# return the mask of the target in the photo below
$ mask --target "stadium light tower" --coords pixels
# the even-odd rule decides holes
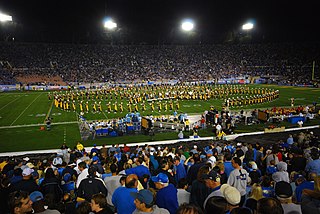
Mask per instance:
[[[249,22],[243,25],[242,26],[242,30],[248,31],[253,29],[254,25],[253,23]]]
[[[12,16],[5,14],[1,12],[0,13],[0,22],[12,22]]]
[[[117,23],[115,22],[111,19],[106,19],[104,22],[104,27],[109,30],[115,30],[117,27]]]
[[[184,20],[181,25],[182,30],[186,31],[189,32],[187,31],[192,31],[194,28],[194,24],[192,20],[188,19],[186,20]]]

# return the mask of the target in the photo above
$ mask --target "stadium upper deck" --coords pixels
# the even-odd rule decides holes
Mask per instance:
[[[27,83],[32,82],[32,78],[27,80],[22,77],[45,76],[49,78],[56,78],[66,82],[99,82],[144,80],[153,81],[167,79],[173,79],[182,81],[203,80],[210,80],[242,76],[278,75],[284,84],[310,84],[312,79],[312,61],[319,61],[320,47],[318,43],[290,44],[239,44],[179,46],[175,45],[155,46],[141,45],[127,46],[91,45],[51,44],[11,43],[1,43],[0,50],[0,58],[1,84],[22,82]],[[319,76],[319,69],[316,62],[315,71],[315,78]]]

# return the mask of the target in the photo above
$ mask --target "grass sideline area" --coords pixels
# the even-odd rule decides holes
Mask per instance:
[[[77,141],[81,140],[78,123],[78,114],[75,112],[67,112],[54,107],[52,101],[48,100],[48,91],[27,91],[25,92],[6,92],[0,93],[0,134],[1,138],[0,145],[0,152],[8,152],[33,150],[54,149],[59,148],[64,142],[70,147],[75,146]],[[285,106],[290,106],[290,101],[291,97],[295,97],[295,106],[304,105],[310,105],[315,102],[320,103],[320,88],[308,88],[284,86],[264,85],[249,85],[252,87],[274,88],[280,90],[280,98],[269,103],[241,107],[241,109],[267,108]],[[168,140],[177,138],[177,132],[170,132],[168,133],[158,133],[154,136],[138,135],[129,135],[118,137],[102,137],[82,142],[84,146],[92,146],[95,142],[98,146],[104,144],[131,143]],[[217,99],[215,100],[202,101],[198,100],[180,101],[180,109],[178,113],[197,114],[202,114],[205,110],[209,110],[210,106],[213,105],[220,111],[223,100]],[[124,116],[128,112],[121,114],[109,113],[95,114],[89,113],[84,116],[89,120],[107,120]],[[249,126],[240,125],[236,128],[235,133],[240,133],[258,131],[263,131],[269,124],[257,124],[259,125]],[[49,115],[53,118],[52,130],[48,131],[39,130],[44,124],[45,118]],[[212,129],[200,130],[199,135],[202,137],[214,136]],[[153,112],[152,114],[156,116],[162,115],[168,115],[174,112]],[[307,125],[319,125],[319,118],[309,121]],[[296,127],[295,124],[284,123],[285,128]],[[144,113],[140,112],[141,115],[151,115],[151,110]],[[235,108],[230,111],[240,111],[240,108]],[[106,109],[104,104],[104,110]]]

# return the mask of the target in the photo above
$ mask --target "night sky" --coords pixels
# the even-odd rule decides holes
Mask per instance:
[[[12,15],[14,20],[13,24],[0,25],[2,37],[5,34],[15,38],[15,41],[32,42],[92,43],[109,42],[111,37],[115,43],[145,43],[149,44],[194,42],[199,43],[221,43],[231,38],[233,39],[242,36],[241,25],[250,20],[255,21],[255,27],[251,34],[253,41],[262,42],[278,42],[319,41],[320,36],[319,29],[320,18],[317,1],[303,1],[273,0],[267,1],[251,0],[245,1],[233,0],[194,0],[190,1],[186,0],[84,0],[77,1],[72,0],[0,0],[0,11]],[[196,28],[192,34],[186,35],[180,31],[180,23],[185,18],[193,18]],[[107,16],[112,17],[117,23],[119,27],[116,32],[108,33],[103,27],[103,19]]]

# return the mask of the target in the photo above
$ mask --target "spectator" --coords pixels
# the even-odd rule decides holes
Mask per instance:
[[[187,176],[186,171],[184,165],[180,160],[180,157],[179,156],[175,156],[174,159],[174,173],[176,182],[178,182],[180,179],[188,177]]]
[[[131,174],[126,177],[125,182],[125,187],[118,187],[114,192],[112,198],[112,203],[115,207],[118,214],[129,214],[133,213],[136,208],[134,203],[134,199],[131,197],[130,193],[134,192],[138,192],[137,188],[138,184],[138,178],[136,174]]]
[[[302,213],[319,213],[320,211],[320,175],[317,175],[315,179],[314,186],[314,190],[307,190],[309,189],[303,190],[301,205]]]
[[[156,197],[156,204],[158,207],[167,209],[170,213],[170,214],[174,214],[177,212],[178,206],[177,189],[171,184],[169,184],[169,179],[167,175],[163,173],[160,173],[156,176],[152,176],[151,179],[155,184],[156,189],[158,189],[158,191]]]
[[[206,186],[211,190],[213,191],[208,195],[203,204],[204,209],[205,207],[208,199],[214,196],[222,196],[222,194],[220,190],[221,185],[220,181],[221,177],[220,176],[215,170],[211,170],[208,174],[203,174],[202,177],[205,182]]]
[[[131,195],[134,199],[134,203],[136,207],[136,208],[133,213],[134,214],[157,213],[158,214],[169,214],[169,212],[167,209],[161,208],[160,208],[156,205],[154,205],[154,197],[151,191],[143,189],[138,192],[132,192],[130,193]]]
[[[245,201],[246,190],[247,184],[251,182],[251,180],[247,171],[246,170],[241,168],[242,163],[240,159],[241,158],[235,157],[232,160],[232,165],[234,168],[235,169],[231,172],[227,183],[231,186],[235,187],[240,193],[241,195],[241,199],[240,206],[242,206]]]
[[[15,214],[26,214],[32,212],[32,201],[31,201],[28,193],[23,191],[14,191],[16,192],[12,192],[9,196],[9,205],[10,213]]]
[[[105,194],[99,193],[93,195],[91,201],[91,210],[95,212],[97,214],[110,214],[114,213],[108,206],[108,205]]]
[[[256,183],[252,185],[250,192],[249,198],[246,199],[245,206],[246,207],[251,208],[249,209],[253,212],[251,213],[255,213],[257,209],[257,201],[263,198],[263,191],[260,185]]]
[[[107,190],[104,183],[101,179],[96,176],[97,168],[94,166],[90,166],[89,171],[88,169],[88,174],[87,178],[83,179],[80,184],[78,189],[77,192],[78,197],[80,197],[86,199],[87,201],[91,201],[91,199],[94,194],[101,193],[105,195],[107,195]]]
[[[288,182],[282,181],[275,183],[275,195],[276,195],[278,200],[279,200],[284,211],[284,214],[288,214],[291,212],[299,213],[301,214],[301,206],[293,203],[292,200],[292,196],[293,192],[291,186]]]
[[[205,204],[205,213],[211,213],[214,209],[214,213],[217,214],[225,214],[228,210],[228,203],[226,199],[224,197],[220,196],[213,196],[208,198]]]
[[[273,174],[272,173],[272,177],[275,182],[284,181],[289,183],[290,182],[289,175],[287,171],[287,163],[283,162],[279,162],[277,165],[277,169],[278,171]]]
[[[187,191],[188,186],[188,182],[187,182],[186,178],[183,178],[179,180],[178,185],[177,194],[178,202],[179,206],[184,203],[187,203],[187,205],[190,201],[190,192]]]
[[[110,168],[112,175],[113,176],[106,177],[104,180],[106,187],[108,190],[107,201],[109,205],[113,206],[112,201],[112,197],[114,192],[117,188],[121,186],[120,179],[122,176],[117,174],[117,165],[115,164],[111,164]]]
[[[34,191],[38,191],[39,190],[39,186],[36,184],[35,180],[33,180],[32,176],[32,172],[34,172],[34,170],[27,167],[23,169],[22,174],[23,177],[22,180],[12,185],[13,192],[14,191],[26,191],[28,194]]]
[[[87,166],[85,162],[81,162],[79,163],[78,164],[78,168],[80,172],[80,174],[78,176],[76,184],[76,187],[79,188],[79,186],[82,180],[86,178],[87,178],[88,174],[88,170]]]
[[[45,208],[44,197],[42,193],[38,191],[35,191],[30,194],[30,200],[32,201],[32,205],[34,212],[32,213],[41,213],[46,214],[44,213],[51,214],[57,214],[61,213],[57,210],[53,210],[47,209]]]
[[[259,200],[258,199],[257,206],[257,214],[271,214],[269,213],[276,214],[284,214],[284,211],[280,202],[278,199],[270,197],[266,197],[268,198],[263,198]]]
[[[197,178],[196,180],[192,182],[191,189],[191,193],[190,202],[198,206],[202,209],[203,207],[203,205],[206,199],[211,192],[212,190],[208,187],[206,185],[204,178],[206,178],[206,176],[205,175],[209,173],[210,169],[210,167],[211,166],[205,165],[201,167],[198,172]]]
[[[231,186],[228,184],[223,184],[220,189],[221,192],[223,197],[225,198],[228,204],[227,209],[230,212],[234,209],[240,206],[241,198],[240,192],[235,188]]]
[[[179,207],[176,213],[177,214],[190,214],[188,213],[197,214],[203,214],[203,211],[197,206],[193,204],[183,204],[180,206]]]

